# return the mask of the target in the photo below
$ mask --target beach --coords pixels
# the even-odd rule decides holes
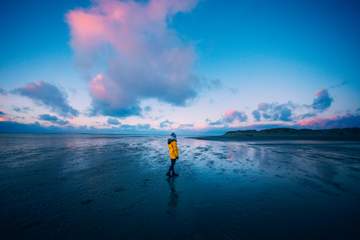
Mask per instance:
[[[180,158],[175,165],[180,177],[169,178],[165,176],[169,163],[166,136],[140,136],[69,134],[0,134],[0,226],[3,239],[30,238],[47,239],[192,239],[261,239],[267,238],[282,239],[360,239],[360,142],[326,141],[277,141],[235,142],[209,141],[179,137]]]

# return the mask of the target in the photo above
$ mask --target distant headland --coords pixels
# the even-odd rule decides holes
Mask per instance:
[[[261,141],[284,140],[313,140],[336,141],[360,141],[360,128],[347,128],[325,129],[318,130],[308,129],[281,128],[280,128],[272,128],[274,129],[256,130],[247,130],[227,131],[224,135],[216,136],[211,136],[193,137],[196,139],[207,140],[230,141]]]

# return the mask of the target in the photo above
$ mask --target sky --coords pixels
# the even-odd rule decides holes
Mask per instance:
[[[0,48],[0,131],[88,131],[112,133],[165,133],[173,131],[181,133],[222,133],[230,129],[260,129],[276,127],[318,128],[360,127],[360,3],[356,1],[307,1],[271,1],[249,0],[229,1],[207,0],[98,0],[54,1],[27,0],[23,1],[4,1],[1,6],[0,26],[3,31]]]

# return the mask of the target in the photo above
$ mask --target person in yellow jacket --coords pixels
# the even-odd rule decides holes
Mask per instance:
[[[177,172],[176,174],[174,168],[176,161],[179,157],[179,152],[177,144],[176,134],[175,133],[171,133],[170,137],[168,140],[169,155],[170,155],[171,164],[168,171],[166,175],[170,177],[171,176],[178,176]]]

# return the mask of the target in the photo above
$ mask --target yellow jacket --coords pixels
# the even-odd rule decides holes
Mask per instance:
[[[177,145],[177,143],[175,139],[169,139],[168,142],[169,154],[171,159],[177,159],[179,156],[179,151]]]

